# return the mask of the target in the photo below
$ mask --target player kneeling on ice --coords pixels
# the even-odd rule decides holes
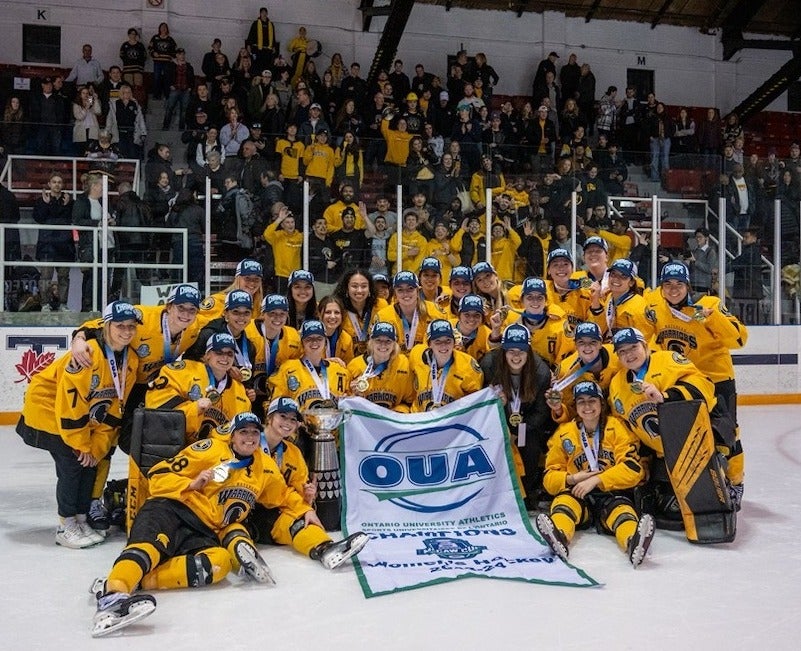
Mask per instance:
[[[545,513],[538,514],[535,521],[537,529],[556,555],[566,562],[569,553],[568,547],[577,527],[594,522],[599,531],[614,534],[619,545],[635,568],[643,561],[654,534],[655,527],[653,517],[647,514],[638,517],[631,498],[631,490],[643,480],[644,472],[640,462],[637,439],[618,418],[607,414],[603,393],[599,385],[590,381],[581,381],[573,389],[577,418],[561,425],[550,439],[543,482],[545,489],[554,496],[549,515]]]
[[[319,544],[307,552],[331,568],[339,563],[325,563],[333,555],[341,562],[363,547],[366,536],[359,534],[335,544],[324,533],[316,513],[298,492],[287,486],[273,459],[261,451],[262,424],[252,412],[243,412],[234,417],[230,425],[230,440],[202,439],[187,447],[179,455],[156,464],[149,473],[150,496],[134,520],[127,545],[116,561],[106,581],[96,582],[98,603],[92,633],[96,637],[110,633],[147,616],[155,609],[155,597],[145,593],[131,594],[138,586],[143,590],[204,586],[219,582],[233,569],[260,583],[275,583],[271,571],[259,554],[242,522],[257,503],[269,508],[277,508],[293,522],[292,529],[296,536],[307,528],[322,533]],[[344,546],[352,553],[342,552]]]

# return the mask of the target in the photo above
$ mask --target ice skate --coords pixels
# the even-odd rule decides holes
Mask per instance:
[[[369,540],[368,536],[362,532],[357,532],[340,541],[329,541],[318,546],[311,552],[311,558],[320,561],[322,565],[328,569],[334,569],[362,550]]]
[[[255,548],[248,542],[244,540],[240,540],[234,547],[234,553],[242,568],[246,576],[256,582],[266,584],[276,584],[275,578],[267,564]]]
[[[94,499],[91,503],[87,517],[87,521],[90,527],[97,532],[100,536],[105,537],[108,533],[110,526],[109,514],[102,500],[100,499]]]
[[[636,531],[628,541],[628,553],[629,559],[633,567],[636,568],[641,564],[645,557],[654,535],[655,529],[655,523],[653,517],[649,514],[643,514],[640,519]]]
[[[126,593],[110,593],[99,598],[97,611],[94,616],[92,628],[92,637],[101,637],[126,627],[138,621],[151,614],[156,609],[156,600],[151,594],[142,594],[130,595]]]
[[[562,531],[557,528],[550,516],[546,513],[539,513],[535,519],[535,525],[538,531],[555,555],[559,557],[563,562],[568,562],[569,550],[567,541]]]

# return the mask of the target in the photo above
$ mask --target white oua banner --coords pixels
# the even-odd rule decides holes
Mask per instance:
[[[372,539],[354,562],[366,598],[467,577],[503,578],[538,583],[587,587],[599,585],[590,576],[553,556],[532,527],[518,489],[501,403],[489,388],[432,411],[419,414],[399,414],[377,406],[362,398],[341,399],[339,407],[352,413],[342,432],[343,510],[346,514],[345,533],[363,530]]]

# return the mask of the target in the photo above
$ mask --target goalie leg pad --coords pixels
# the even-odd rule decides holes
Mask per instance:
[[[709,415],[705,403],[699,400],[668,402],[659,405],[660,435],[663,443],[665,463],[685,527],[686,535],[689,541],[699,543],[732,542],[736,532],[736,516],[728,493],[722,458],[716,452]]]

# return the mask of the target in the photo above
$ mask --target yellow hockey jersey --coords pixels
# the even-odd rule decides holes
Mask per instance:
[[[253,455],[251,464],[244,467],[232,467],[238,460],[229,444],[223,440],[202,439],[184,449],[176,456],[156,464],[148,474],[150,499],[163,498],[174,500],[186,505],[204,524],[217,533],[232,524],[244,521],[257,503],[269,508],[277,508],[294,518],[298,518],[311,509],[298,492],[286,484],[274,460],[268,455],[259,450]],[[223,465],[228,468],[228,477],[223,481],[210,481],[202,490],[193,490],[188,487],[201,471],[218,467]]]
[[[335,402],[349,393],[350,375],[346,368],[335,362],[323,360],[321,368],[325,368],[328,389],[330,393],[330,397],[323,396],[313,378],[301,359],[295,359],[284,362],[268,380],[270,391],[270,398],[287,397],[294,399],[299,404],[301,411],[316,407],[329,400]]]
[[[407,356],[400,354],[393,357],[386,368],[379,375],[369,378],[369,389],[363,394],[366,399],[375,404],[398,411],[407,412],[415,396],[411,372],[409,366],[409,360]],[[356,357],[349,363],[347,369],[352,380],[357,380],[365,371],[368,365],[367,353]]]
[[[576,377],[571,384],[561,390],[563,413],[557,422],[566,422],[573,419],[576,415],[573,388],[576,383],[583,381],[595,381],[607,395],[612,378],[623,368],[614,352],[611,344],[604,344],[600,352],[603,368],[600,373],[594,373],[588,370]],[[579,371],[583,365],[579,359],[578,352],[574,352],[559,363],[554,373],[555,383]]]
[[[430,301],[424,301],[425,310],[420,310],[417,327],[414,333],[410,333],[410,345],[406,346],[406,340],[403,321],[399,307],[395,304],[389,305],[375,313],[372,322],[384,321],[390,323],[394,326],[398,342],[402,352],[407,353],[416,345],[421,344],[425,341],[428,324],[433,320],[446,318],[445,313],[438,305]]]
[[[152,383],[145,397],[145,407],[150,408],[181,410],[186,416],[186,441],[190,442],[212,436],[217,428],[228,424],[236,414],[250,410],[251,404],[241,383],[227,376],[225,387],[221,390],[217,389],[217,383],[203,362],[187,360],[179,360],[163,367],[159,375]],[[209,389],[213,385],[221,398],[202,414],[198,410],[197,401],[204,397],[209,397]]]
[[[638,439],[616,416],[608,416],[601,434],[597,452],[598,468],[601,472],[598,489],[602,491],[624,490],[633,488],[642,482],[645,476],[640,460]],[[582,441],[579,424],[575,421],[570,421],[559,426],[549,440],[543,480],[543,485],[549,494],[556,495],[570,488],[566,485],[566,476],[591,469]],[[592,434],[587,434],[589,445]]]
[[[454,350],[451,364],[446,376],[442,398],[439,404],[448,404],[482,388],[483,384],[483,373],[477,361],[462,351]],[[422,344],[414,347],[409,355],[409,363],[413,381],[414,399],[411,405],[411,412],[420,412],[427,411],[437,406],[434,398],[433,389],[431,360],[433,356],[429,348]],[[443,369],[439,369],[437,373],[438,378],[442,377]]]

